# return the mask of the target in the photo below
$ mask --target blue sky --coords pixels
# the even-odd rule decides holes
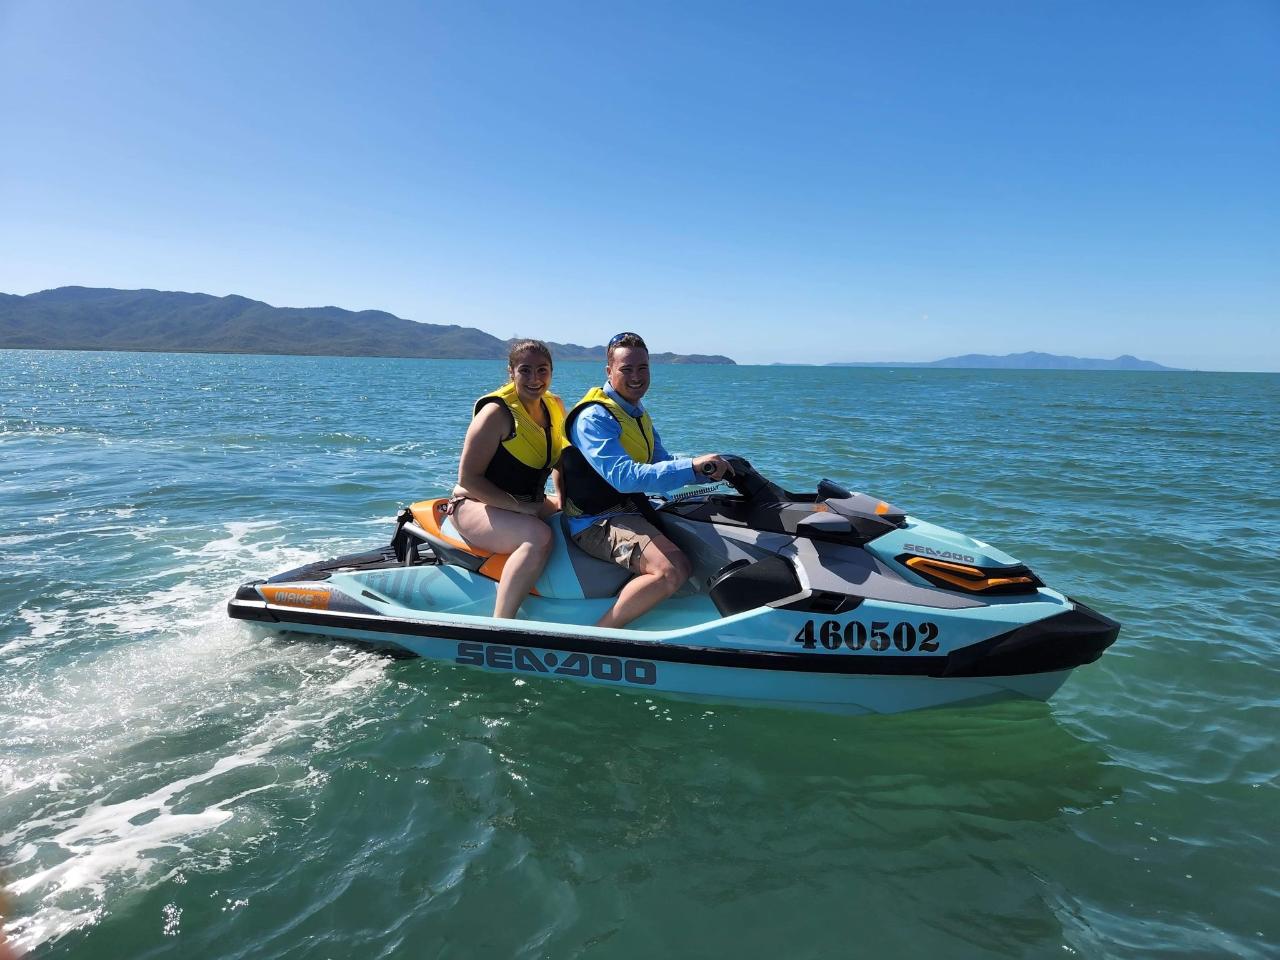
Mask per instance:
[[[642,331],[654,349],[726,353],[742,362],[931,359],[958,353],[1035,350],[1091,356],[1134,354],[1176,366],[1280,371],[1280,3],[1258,2],[775,3],[385,3],[0,0],[0,291],[23,294],[65,284],[238,293],[278,305],[384,309],[415,320],[476,326],[495,334],[597,344],[622,328]]]

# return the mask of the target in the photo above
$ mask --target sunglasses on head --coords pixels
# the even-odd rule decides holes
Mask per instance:
[[[644,347],[644,341],[639,335],[632,332],[621,332],[612,337],[608,342],[607,347],[613,347],[626,338],[633,338],[638,341],[640,346]]]

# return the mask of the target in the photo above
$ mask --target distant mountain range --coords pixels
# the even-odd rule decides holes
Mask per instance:
[[[1111,359],[1102,359],[1055,355],[1039,352],[1025,352],[1000,356],[980,354],[969,354],[926,362],[850,362],[828,363],[827,366],[860,367],[954,368],[1073,370],[1169,371],[1178,369],[1128,355],[1124,355]]]
[[[21,296],[0,293],[0,348],[103,350],[484,359],[506,358],[511,343],[475,328],[417,322],[379,311],[354,312],[334,307],[282,308],[236,295],[217,297],[208,294],[68,286]],[[549,343],[556,360],[605,360],[605,347]],[[667,353],[650,354],[654,363],[733,364],[733,359],[719,355]]]
[[[56,349],[488,359],[506,358],[511,343],[476,328],[411,321],[382,311],[350,311],[336,307],[282,308],[236,295],[217,297],[208,294],[68,286],[23,296],[0,293],[0,349]],[[1163,371],[1177,369],[1127,355],[1109,359],[1082,358],[1035,352],[1000,355],[971,354],[923,362],[830,362],[825,366],[860,367]],[[556,360],[604,361],[605,346],[549,343]],[[654,363],[699,364],[735,364],[734,360],[722,355],[665,353],[651,354]]]

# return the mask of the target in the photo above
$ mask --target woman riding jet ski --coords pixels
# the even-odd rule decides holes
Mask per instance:
[[[630,571],[589,556],[568,539],[562,514],[550,518],[553,541],[549,558],[515,620],[491,617],[506,557],[468,546],[446,515],[447,498],[425,500],[400,511],[389,547],[317,563],[242,586],[227,607],[230,616],[299,631],[392,646],[418,655],[496,671],[572,679],[640,691],[849,713],[888,713],[956,703],[1016,697],[1048,699],[1074,668],[1096,660],[1116,638],[1120,624],[1045,586],[1023,563],[981,542],[909,516],[889,504],[823,480],[813,493],[789,493],[766,479],[744,459],[729,456],[731,491],[719,485],[648,502],[650,520],[688,556],[693,574],[679,591],[622,629],[592,626],[611,606]]]

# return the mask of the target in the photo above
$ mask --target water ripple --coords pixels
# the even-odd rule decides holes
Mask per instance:
[[[1280,449],[1280,378],[1266,375],[1082,374],[789,368],[656,368],[650,408],[671,450],[738,452],[794,490],[824,475],[1012,551],[1055,585],[1125,622],[1117,647],[1073,677],[1054,700],[863,720],[724,708],[489,675],[422,661],[394,661],[338,643],[269,634],[227,621],[221,608],[239,580],[385,539],[395,506],[449,487],[473,398],[497,384],[502,364],[413,360],[6,352],[0,359],[0,713],[0,840],[17,942],[50,957],[556,956],[847,955],[930,956],[1160,955],[1270,957],[1280,939],[1275,718],[1280,707],[1280,570],[1271,559],[1280,530],[1274,450]],[[571,400],[599,377],[598,364],[557,364],[555,389]]]

